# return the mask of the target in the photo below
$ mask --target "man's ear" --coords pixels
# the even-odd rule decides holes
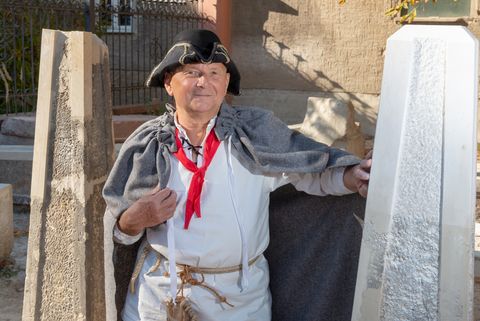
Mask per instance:
[[[229,85],[230,81],[229,83],[230,77],[230,73],[226,73],[227,78],[226,80],[226,84],[227,84],[225,88],[225,95],[227,94]]]
[[[167,92],[170,96],[173,96],[173,91],[171,86],[172,74],[169,72],[165,74],[164,81],[164,86]]]

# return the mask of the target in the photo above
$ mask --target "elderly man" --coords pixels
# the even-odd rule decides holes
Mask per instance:
[[[370,160],[359,161],[345,152],[327,147],[290,130],[269,112],[257,108],[231,107],[224,100],[227,93],[239,95],[240,75],[226,49],[214,33],[206,30],[193,30],[178,34],[172,47],[158,66],[152,72],[147,82],[147,86],[163,86],[174,99],[174,106],[168,105],[166,114],[140,126],[124,144],[104,189],[104,197],[107,203],[107,214],[117,218],[114,234],[115,241],[125,244],[132,244],[143,238],[122,316],[124,321],[143,320],[168,320],[182,319],[187,320],[270,320],[271,298],[268,288],[269,272],[263,253],[269,242],[268,211],[269,193],[283,185],[291,183],[298,189],[314,195],[339,195],[356,192],[366,196],[368,184]]]

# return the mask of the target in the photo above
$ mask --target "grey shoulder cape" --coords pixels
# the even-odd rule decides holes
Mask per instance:
[[[140,126],[124,143],[104,187],[103,194],[107,207],[104,220],[106,285],[107,299],[107,320],[116,320],[118,307],[123,305],[123,300],[130,275],[136,248],[112,244],[112,231],[117,218],[132,204],[144,194],[159,184],[162,189],[166,186],[170,173],[169,154],[178,150],[175,141],[174,108],[169,105],[165,114]],[[230,140],[233,155],[252,173],[257,174],[321,172],[328,168],[347,166],[359,163],[359,159],[347,152],[324,145],[290,129],[269,111],[253,107],[232,107],[225,103],[221,107],[216,121],[215,132],[220,141]],[[113,292],[116,297],[116,309],[114,305]],[[130,248],[130,254],[125,254]],[[130,261],[126,265],[124,261]],[[114,276],[117,282],[116,286]]]

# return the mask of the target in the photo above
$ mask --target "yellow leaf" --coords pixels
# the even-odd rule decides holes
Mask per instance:
[[[410,17],[408,22],[410,23],[413,22],[414,18],[415,20],[416,14],[416,9],[415,9],[410,13]]]
[[[409,18],[409,14],[404,14],[406,15],[401,16],[400,21],[400,23],[402,23]]]
[[[398,10],[395,9],[397,8],[389,8],[385,13],[385,15],[390,16],[396,15],[398,11]]]

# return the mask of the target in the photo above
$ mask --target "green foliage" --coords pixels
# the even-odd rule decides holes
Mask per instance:
[[[0,18],[3,54],[0,58],[0,114],[11,112],[30,112],[35,110],[39,67],[42,28],[69,30],[84,30],[84,20],[82,8],[78,6],[68,9],[61,7],[54,1],[18,1],[13,5],[9,5],[5,2],[0,3]]]

